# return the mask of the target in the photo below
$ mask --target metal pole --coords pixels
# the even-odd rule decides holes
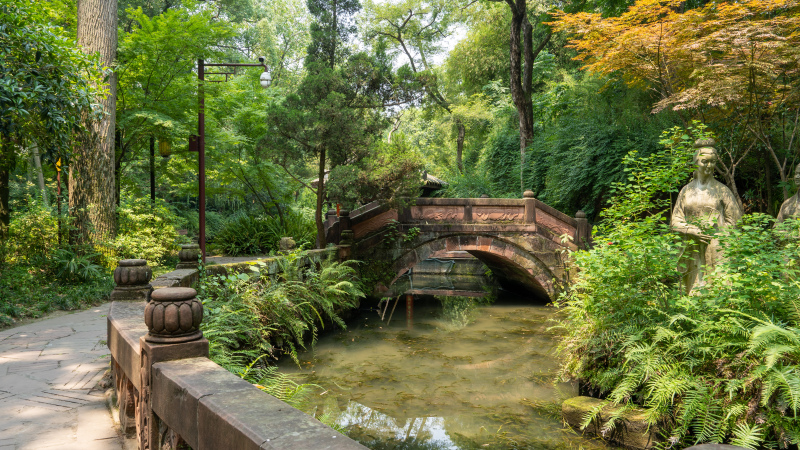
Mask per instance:
[[[150,193],[151,205],[155,205],[155,138],[151,134],[149,144],[150,155],[149,156],[150,184]]]
[[[62,241],[61,205],[62,188],[61,181],[61,158],[59,158],[56,163],[57,173],[57,212],[58,210],[57,219],[58,245],[61,249]]]
[[[198,97],[199,104],[198,119],[198,148],[199,170],[199,242],[202,258],[202,262],[206,263],[205,202],[205,140],[204,107],[204,61],[202,58],[198,60]]]

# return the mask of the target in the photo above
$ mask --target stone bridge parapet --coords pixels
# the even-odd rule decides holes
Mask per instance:
[[[571,250],[584,249],[591,245],[591,227],[582,210],[571,217],[534,198],[532,191],[526,191],[523,199],[453,198],[418,198],[403,208],[394,208],[374,202],[353,211],[329,212],[326,217],[326,237],[329,243],[340,244],[340,256],[372,261],[381,260],[389,262],[396,278],[413,269],[417,263],[453,250],[466,251],[486,264],[499,279],[554,300],[569,281],[565,263],[565,254]]]

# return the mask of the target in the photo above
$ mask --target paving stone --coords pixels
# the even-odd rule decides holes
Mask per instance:
[[[97,450],[122,449],[123,445],[106,406],[104,396],[93,389],[109,367],[109,351],[105,346],[107,305],[89,310],[44,320],[0,332],[0,449],[54,449]]]

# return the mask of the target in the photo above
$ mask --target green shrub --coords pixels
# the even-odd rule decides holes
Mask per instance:
[[[645,407],[649,423],[661,425],[667,447],[681,448],[698,443],[729,443],[750,448],[785,448],[800,442],[800,317],[800,256],[799,224],[792,220],[774,230],[771,218],[761,215],[745,216],[740,227],[718,235],[726,257],[706,279],[708,284],[686,296],[681,289],[677,269],[679,255],[684,245],[679,235],[670,230],[665,220],[670,208],[670,195],[686,182],[691,160],[693,139],[679,130],[666,138],[667,150],[644,158],[632,153],[625,160],[628,181],[617,185],[612,205],[603,215],[592,250],[573,254],[579,275],[562,302],[569,317],[563,325],[568,335],[560,348],[566,359],[561,373],[567,378],[582,380],[591,391],[617,405]],[[613,419],[603,425],[607,429],[616,426]]]
[[[259,217],[247,215],[242,215],[227,222],[215,237],[215,246],[226,254],[231,256],[244,255],[266,254],[271,249],[275,248],[277,240],[269,225],[269,219],[264,217]]]
[[[58,227],[57,218],[50,209],[46,207],[40,202],[29,198],[27,208],[13,215],[10,223],[9,234],[6,251],[6,259],[10,262],[23,262],[41,263],[51,256],[58,246],[58,237],[57,233]]]
[[[171,254],[178,250],[178,236],[174,224],[178,221],[177,217],[162,200],[158,199],[155,205],[151,205],[149,199],[125,200],[118,210],[119,219],[117,236],[109,244],[113,251],[113,258],[118,259],[146,259],[150,264],[155,266],[160,265]],[[109,266],[116,265],[116,260],[109,261]]]
[[[344,328],[345,324],[339,315],[342,311],[356,307],[359,299],[364,296],[352,262],[339,263],[332,260],[323,261],[318,268],[313,264],[300,267],[304,255],[300,252],[293,252],[281,259],[282,273],[275,280],[265,276],[252,276],[241,274],[218,277],[202,278],[199,287],[199,296],[203,301],[207,314],[203,324],[203,329],[211,344],[211,358],[224,366],[243,360],[250,362],[266,354],[276,356],[282,353],[287,353],[296,359],[297,350],[315,342],[319,332],[329,322]]]
[[[84,254],[77,253],[69,249],[60,249],[56,251],[54,258],[54,263],[57,279],[63,282],[70,283],[75,283],[90,282],[99,279],[103,274],[103,268],[94,262],[100,257],[100,253]]]
[[[265,254],[277,251],[280,238],[286,236],[293,237],[299,248],[306,248],[311,246],[316,238],[316,228],[311,213],[307,210],[286,209],[284,213],[284,223],[282,224],[279,216],[260,217],[247,215],[243,215],[228,221],[215,237],[215,246],[228,255],[242,255]]]
[[[39,317],[54,310],[71,310],[105,301],[114,286],[110,274],[101,270],[98,277],[82,283],[66,283],[55,279],[52,266],[36,266],[25,263],[14,263],[12,264],[0,264],[0,310],[0,327],[11,325],[18,319],[29,317]]]

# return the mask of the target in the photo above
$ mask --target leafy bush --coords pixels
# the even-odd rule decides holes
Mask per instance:
[[[242,255],[265,254],[276,251],[281,237],[292,236],[300,249],[311,246],[316,238],[316,227],[310,210],[302,210],[286,209],[283,215],[283,225],[279,216],[260,217],[247,215],[242,215],[226,223],[215,238],[215,246],[228,255]]]
[[[41,202],[28,198],[27,207],[14,216],[10,224],[6,253],[6,257],[9,262],[24,262],[41,263],[49,257],[58,246],[58,237],[57,233],[58,227],[57,218],[50,209],[44,206]]]
[[[148,199],[139,198],[124,201],[118,210],[119,221],[118,234],[110,243],[115,259],[124,259],[128,258],[145,259],[152,265],[160,265],[171,254],[178,250],[178,236],[174,225],[178,220],[176,216],[161,199],[157,199],[156,204],[152,205]],[[113,265],[117,261],[109,261],[109,265]]]
[[[54,261],[56,276],[60,281],[71,283],[89,282],[100,278],[103,274],[103,268],[95,262],[100,255],[99,253],[85,254],[77,253],[69,249],[58,249],[55,254]]]
[[[269,225],[269,218],[246,215],[242,215],[226,223],[217,235],[215,239],[215,245],[227,255],[246,255],[265,254],[271,249],[275,248],[277,240]]]
[[[282,259],[282,273],[274,280],[266,276],[252,276],[241,274],[207,278],[203,277],[199,286],[199,296],[203,301],[207,314],[204,320],[203,329],[211,344],[211,358],[224,366],[244,360],[250,363],[265,354],[276,356],[282,353],[287,353],[296,359],[297,348],[305,348],[308,341],[313,345],[320,330],[329,322],[345,327],[339,315],[344,310],[356,307],[359,298],[363,296],[352,262],[339,263],[332,260],[323,261],[317,269],[314,264],[299,267],[304,255],[296,251]]]
[[[582,380],[589,390],[617,405],[645,407],[649,424],[660,424],[667,446],[685,447],[699,442],[723,442],[748,447],[785,448],[800,442],[800,320],[800,246],[798,221],[773,229],[771,218],[761,215],[745,216],[740,227],[718,235],[726,257],[707,278],[706,286],[685,296],[679,284],[678,258],[684,243],[667,225],[666,216],[670,209],[670,195],[685,183],[690,167],[692,138],[678,130],[663,141],[668,150],[644,158],[632,153],[625,160],[628,182],[617,184],[611,207],[604,212],[593,250],[574,253],[579,276],[563,300],[568,317],[563,325],[569,335],[560,347],[566,359],[562,371],[564,377]],[[608,429],[615,426],[613,419],[602,426]]]
[[[52,270],[46,266],[34,266],[29,264],[16,263],[12,264],[0,264],[0,327],[10,325],[19,319],[29,317],[39,317],[54,310],[71,310],[105,301],[113,288],[113,281],[108,273],[102,272],[98,278],[82,283],[64,283],[54,279]]]

